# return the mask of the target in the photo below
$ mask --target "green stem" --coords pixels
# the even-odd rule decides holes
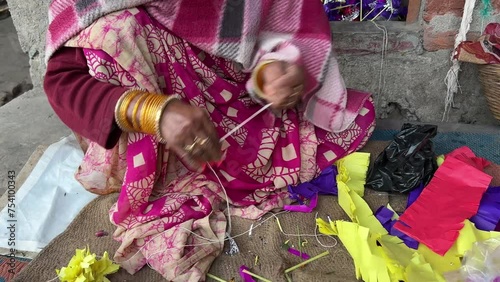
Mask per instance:
[[[217,281],[220,282],[227,282],[227,281],[220,278],[214,275],[207,273],[206,277],[207,275],[207,277]]]
[[[297,264],[297,265],[292,267],[285,270],[285,274],[286,274],[295,270],[309,263],[325,256],[329,254],[329,251],[326,251],[322,253],[301,263]]]
[[[249,271],[245,269],[246,270],[241,271],[253,277],[265,282],[272,282],[272,281],[262,277]]]

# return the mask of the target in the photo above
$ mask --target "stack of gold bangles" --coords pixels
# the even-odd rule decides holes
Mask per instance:
[[[156,135],[160,143],[165,143],[165,141],[161,134],[160,127],[161,117],[164,110],[168,104],[178,98],[175,96],[169,96],[151,93],[140,90],[129,90],[122,95],[118,101],[115,108],[115,119],[118,125],[123,131],[130,132],[139,132],[154,135]],[[133,107],[131,121],[127,115],[127,114],[130,108]],[[135,103],[132,106],[131,104],[134,99],[136,99]]]

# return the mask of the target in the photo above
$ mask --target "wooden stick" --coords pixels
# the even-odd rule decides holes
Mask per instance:
[[[331,9],[329,10],[332,11],[339,10],[345,8],[353,6],[355,6],[354,4],[350,4],[350,5],[339,6]]]
[[[361,19],[362,21],[366,19],[375,9],[374,7],[370,12],[369,11],[367,15],[365,15],[365,17]]]
[[[372,19],[369,21],[373,21],[381,15],[388,7],[384,7],[384,9],[383,9]]]
[[[363,19],[363,0],[360,0],[360,21],[364,20]]]
[[[219,282],[227,282],[227,281],[220,278],[216,276],[209,273],[207,273],[206,276],[210,278]]]
[[[292,282],[292,281],[288,273],[285,273],[285,276],[287,280],[287,282]]]
[[[266,282],[272,282],[272,281],[262,277],[249,271],[245,269],[245,270],[242,271],[242,272],[247,274],[260,280]]]
[[[285,274],[289,273],[311,262],[323,257],[327,255],[329,255],[329,251],[326,251],[322,253],[301,263],[297,264],[297,265],[292,267],[285,270]]]

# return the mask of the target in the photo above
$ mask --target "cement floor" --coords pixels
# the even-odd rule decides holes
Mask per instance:
[[[22,50],[19,42],[17,32],[15,28],[11,17],[8,17],[0,20],[0,63],[0,106],[1,106],[18,96],[32,88],[31,80],[29,70],[30,72],[29,58]]]

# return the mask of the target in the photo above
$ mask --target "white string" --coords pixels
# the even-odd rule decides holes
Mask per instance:
[[[376,100],[377,100],[375,104],[380,105],[380,99],[383,95],[383,91],[385,87],[386,82],[385,77],[385,58],[387,53],[388,45],[388,33],[386,28],[387,27],[378,25],[375,21],[371,21],[375,26],[377,28],[382,31],[383,35],[382,46],[381,58],[379,74],[379,81],[378,94]]]
[[[228,222],[228,226],[227,233],[230,234],[232,230],[232,223],[231,218],[230,207],[229,198],[225,188],[222,182],[217,174],[213,168],[208,162],[207,165],[216,177],[224,193],[226,200],[226,205]]]
[[[318,243],[322,246],[326,248],[332,248],[337,246],[338,242],[333,236],[324,234],[317,234],[318,227],[316,226],[314,234],[298,234],[288,233],[281,229],[279,229],[282,234],[286,236],[293,237],[315,237]],[[208,241],[207,243],[191,244],[184,245],[180,247],[192,247],[208,245],[222,242],[219,240],[207,238],[195,233],[189,229],[181,227],[181,228],[195,236],[201,239]],[[271,219],[275,218],[279,215],[286,213],[289,213],[289,211],[282,211],[276,214],[272,213],[268,213],[271,215],[269,217],[252,227],[248,230],[239,234],[231,237],[233,238],[237,238],[247,234],[251,232],[257,228]],[[332,245],[324,245],[319,239],[319,237],[329,237],[336,242]],[[166,250],[160,250],[149,255],[147,254],[145,255],[148,261],[154,256],[165,251]],[[148,243],[153,241],[157,237],[161,235],[168,230],[166,230],[158,234],[149,240]],[[138,252],[142,251],[142,249],[147,245],[145,245],[139,249]],[[222,241],[230,240],[227,238]],[[256,223],[254,222],[252,225]],[[123,261],[125,262],[129,260]],[[316,216],[317,219],[317,213]]]
[[[222,142],[238,130],[249,122],[258,115],[267,109],[273,104],[271,103],[268,104],[264,106],[259,110],[255,113],[240,124],[234,128],[225,135],[220,139],[220,142]]]

